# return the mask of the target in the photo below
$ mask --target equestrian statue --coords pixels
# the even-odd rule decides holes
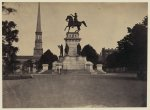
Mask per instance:
[[[81,30],[80,27],[83,23],[86,28],[87,26],[85,22],[86,21],[78,21],[77,16],[78,18],[77,13],[75,13],[75,15],[70,14],[70,15],[67,16],[66,20],[68,23],[68,24],[65,28],[64,30],[66,30],[67,26],[68,28],[68,33],[70,29],[70,27],[75,28],[73,27],[77,27],[76,33],[77,32],[79,32]]]

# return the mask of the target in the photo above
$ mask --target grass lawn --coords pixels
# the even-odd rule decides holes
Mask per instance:
[[[142,81],[131,78],[115,78],[98,75],[94,76],[88,75],[54,75],[46,74],[44,75],[37,75],[32,79],[10,80],[3,80],[3,107],[5,108],[22,107],[27,108],[42,107],[40,108],[49,107],[142,107],[146,106],[146,92],[147,84],[146,86],[146,81]]]

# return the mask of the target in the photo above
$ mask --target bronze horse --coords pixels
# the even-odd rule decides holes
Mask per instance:
[[[68,33],[70,29],[70,27],[75,28],[73,27],[77,27],[78,30],[75,30],[79,32],[81,30],[80,27],[83,23],[86,28],[87,26],[85,22],[86,21],[80,21],[82,22],[78,21],[74,22],[73,17],[69,15],[68,17],[67,15],[66,21],[68,22],[68,26],[67,25],[64,30],[66,30],[67,27],[68,27]]]

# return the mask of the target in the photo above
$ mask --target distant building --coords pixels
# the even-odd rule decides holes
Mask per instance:
[[[17,56],[17,60],[21,63],[26,62],[24,61],[30,60],[35,61],[37,59],[35,57],[31,56]]]
[[[99,56],[98,62],[102,64],[105,64],[106,60],[108,56],[109,55],[119,50],[111,48],[106,49],[104,48],[103,48],[102,49]],[[126,72],[127,70],[127,68],[125,67],[117,67],[113,68],[105,67],[105,69],[103,68],[104,71],[108,73],[115,73],[118,72],[116,73],[121,72]]]
[[[42,42],[42,38],[41,23],[40,8],[40,3],[38,6],[38,12],[37,21],[37,25],[35,35],[35,44],[34,51],[33,55],[29,56],[17,56],[17,60],[22,62],[25,61],[30,60],[34,61],[39,59],[42,55],[43,53]]]
[[[43,53],[42,42],[42,38],[41,23],[40,8],[40,4],[38,4],[38,10],[37,21],[37,25],[35,35],[35,45],[33,55],[27,56],[17,56],[17,61],[21,62],[20,63],[20,67],[22,67],[23,63],[29,60],[33,62],[37,62],[35,61],[39,60]]]
[[[41,22],[40,9],[40,5],[39,3],[38,10],[37,23],[36,31],[35,34],[36,35],[35,38],[35,44],[34,53],[34,57],[38,59],[39,58],[40,58],[43,53],[42,42],[42,35],[41,26]]]
[[[99,56],[98,62],[101,63],[105,63],[105,61],[108,55],[112,54],[112,53],[117,51],[117,49],[109,48],[108,49],[102,48],[102,49]]]

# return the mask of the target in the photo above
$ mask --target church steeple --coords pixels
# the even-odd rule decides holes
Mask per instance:
[[[34,55],[35,58],[40,58],[43,53],[42,42],[42,35],[41,26],[41,22],[40,9],[40,2],[38,5],[38,12],[37,21],[37,25],[35,35],[35,42]]]
[[[40,8],[40,2],[38,5],[38,10],[37,23],[36,32],[42,32],[41,29],[41,21]]]

